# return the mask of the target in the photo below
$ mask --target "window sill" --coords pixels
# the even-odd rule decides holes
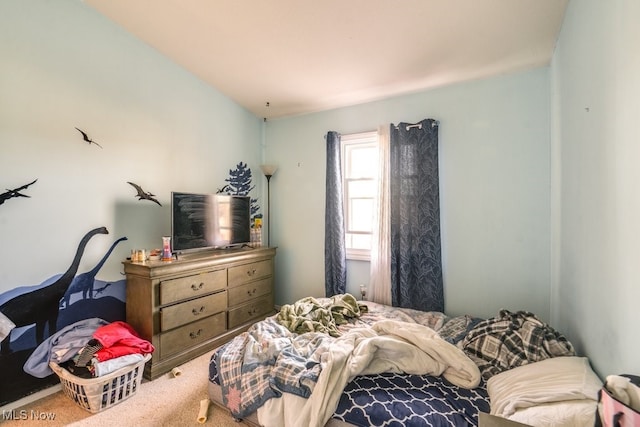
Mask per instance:
[[[351,251],[347,250],[346,258],[348,261],[352,260],[361,261],[365,261],[370,262],[370,255],[369,251],[366,251],[366,253],[358,252]]]

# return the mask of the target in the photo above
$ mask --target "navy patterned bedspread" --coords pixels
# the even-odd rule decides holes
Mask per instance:
[[[490,412],[489,401],[484,382],[476,389],[465,389],[454,385],[440,377],[386,373],[378,375],[360,376],[353,379],[346,387],[333,417],[357,426],[387,426],[391,427],[412,426],[478,426],[478,411]]]

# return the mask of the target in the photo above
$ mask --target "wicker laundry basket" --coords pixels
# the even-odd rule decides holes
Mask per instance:
[[[127,399],[135,394],[139,388],[142,380],[145,363],[151,359],[151,355],[147,354],[144,359],[137,363],[119,369],[106,375],[94,378],[81,378],[71,373],[54,362],[50,362],[49,366],[59,377],[64,393],[81,407],[89,412],[96,413],[108,408]]]

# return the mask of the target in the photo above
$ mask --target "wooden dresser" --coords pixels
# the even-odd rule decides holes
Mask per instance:
[[[218,250],[182,255],[170,262],[150,261],[143,263],[123,262],[126,278],[126,321],[145,339],[151,342],[156,348],[151,361],[146,364],[144,373],[146,378],[154,379],[179,365],[219,346],[245,330],[255,322],[274,313],[273,285],[274,281],[274,259],[277,249],[261,247],[227,250]]]

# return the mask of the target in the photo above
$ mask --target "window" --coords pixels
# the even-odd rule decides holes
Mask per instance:
[[[372,241],[374,210],[376,206],[376,201],[378,170],[378,139],[377,132],[367,132],[358,134],[342,135],[341,140],[344,199],[345,221],[346,253],[348,259],[369,260]]]

